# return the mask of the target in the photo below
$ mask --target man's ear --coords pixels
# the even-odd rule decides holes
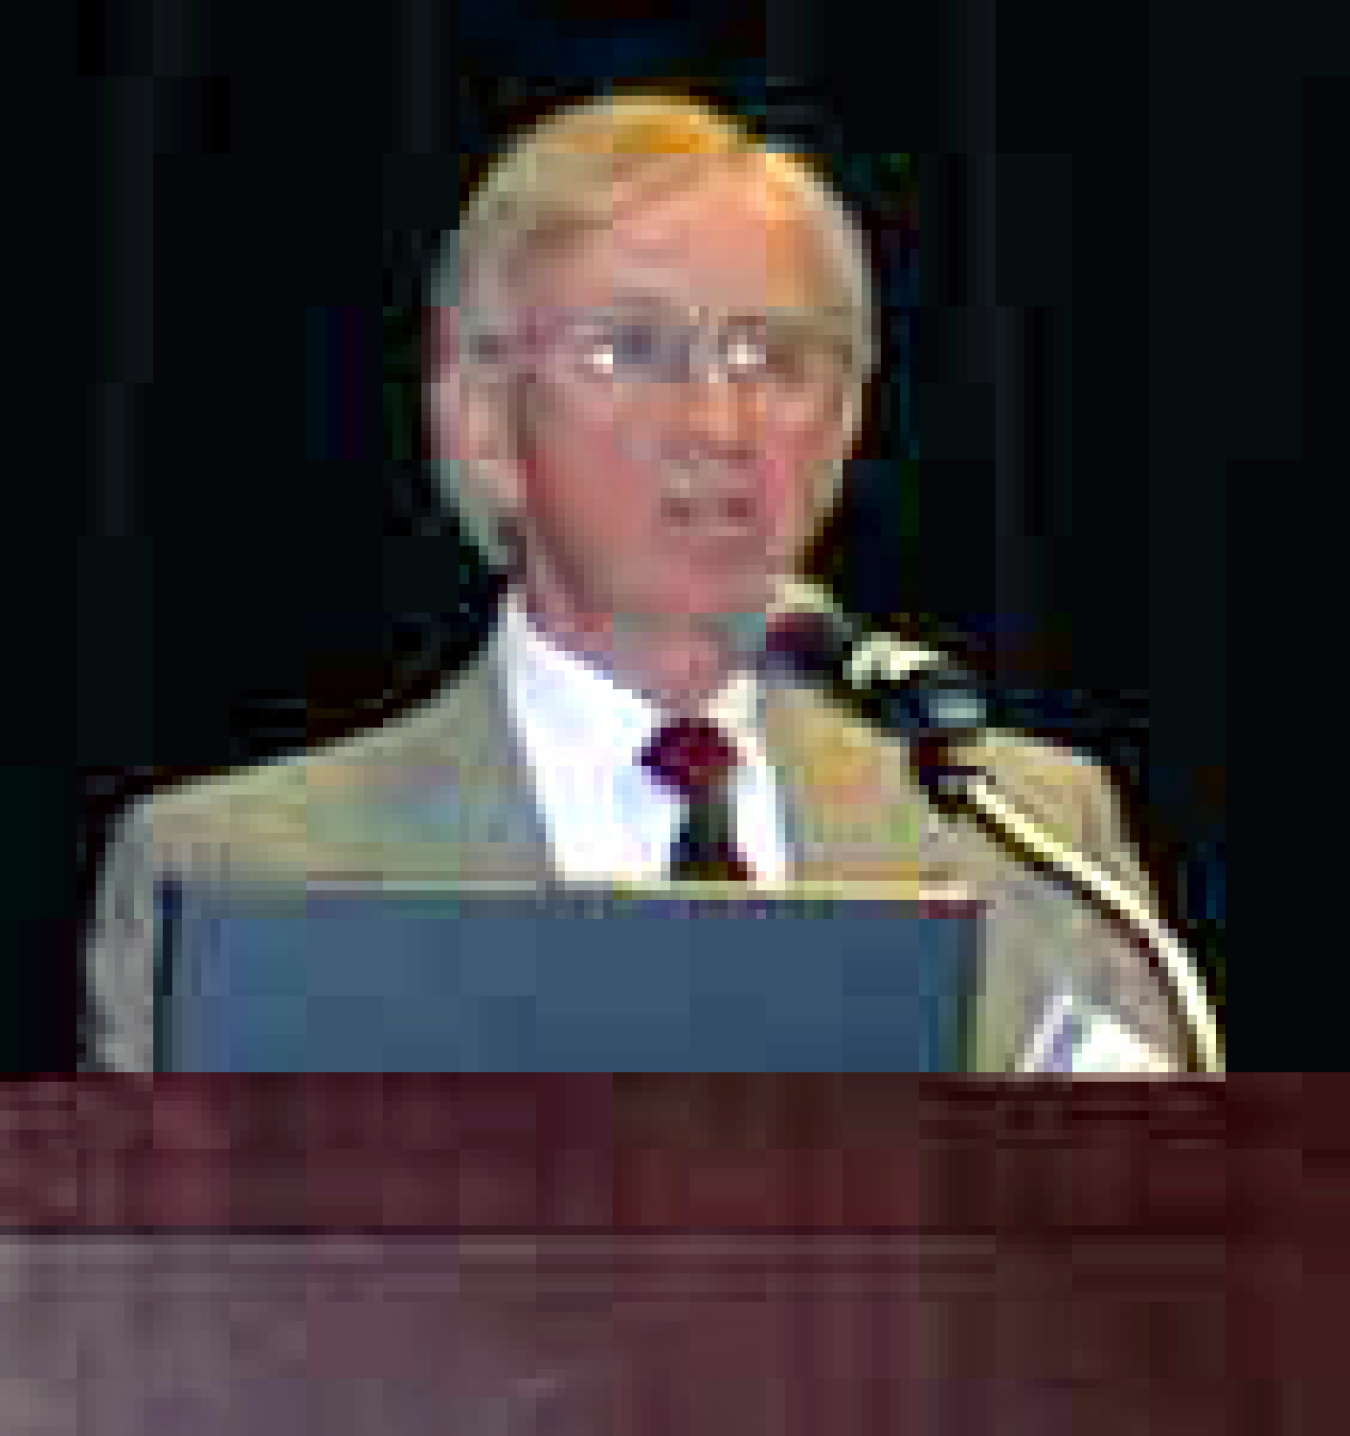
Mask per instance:
[[[487,372],[465,356],[463,317],[458,306],[440,305],[427,311],[427,424],[430,458],[460,462],[477,483],[490,486],[496,504],[512,512],[519,504],[518,482],[509,418],[509,381],[503,374]]]

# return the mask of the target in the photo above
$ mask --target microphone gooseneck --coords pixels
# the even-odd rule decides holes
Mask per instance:
[[[881,730],[907,742],[912,771],[937,806],[965,806],[1011,840],[1015,849],[1072,878],[1147,941],[1167,978],[1193,1039],[1204,1071],[1223,1073],[1224,1063],[1217,1025],[1189,954],[1144,902],[1087,856],[1061,844],[1007,800],[988,771],[953,759],[952,744],[973,739],[991,726],[992,705],[979,680],[938,653],[906,644],[887,633],[867,634],[824,596],[799,584],[779,612],[770,617],[762,657],[766,672],[809,683]]]

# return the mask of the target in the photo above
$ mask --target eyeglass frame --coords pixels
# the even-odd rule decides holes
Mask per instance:
[[[685,353],[689,356],[684,375],[669,383],[690,383],[696,375],[716,375],[714,382],[723,383],[732,378],[723,351],[729,325],[739,321],[754,323],[785,315],[793,318],[829,316],[827,322],[814,325],[827,346],[840,349],[844,362],[821,388],[821,399],[826,398],[832,385],[844,377],[851,361],[851,345],[844,332],[840,310],[778,309],[762,315],[711,306],[690,306],[684,309]],[[529,310],[522,324],[525,351],[535,353],[554,344],[561,333],[576,325],[614,320],[644,308],[661,309],[663,305],[617,305]],[[497,330],[483,330],[476,336],[479,343],[486,340],[492,355],[485,361],[491,366],[510,361],[514,335]],[[588,373],[584,381],[604,384],[608,394],[624,393],[626,382],[622,376]],[[627,392],[655,392],[646,382],[633,385]],[[769,387],[759,380],[749,380],[762,391]]]

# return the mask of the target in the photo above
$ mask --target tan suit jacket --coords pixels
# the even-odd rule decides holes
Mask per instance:
[[[149,799],[128,812],[105,863],[86,953],[88,1069],[152,1069],[156,881],[166,875],[285,879],[443,879],[554,884],[556,877],[529,773],[507,713],[497,629],[481,653],[431,700],[386,726],[328,747]],[[987,903],[982,985],[975,1002],[974,1066],[981,1072],[1013,1072],[1053,997],[1065,988],[1109,1012],[1183,1071],[1192,1066],[1190,1046],[1165,983],[1143,945],[1071,890],[1033,868],[971,818],[939,816],[912,775],[904,742],[879,735],[809,690],[774,681],[764,695],[764,747],[783,791],[793,879],[848,883],[925,880],[965,883]],[[1055,746],[993,733],[973,750],[1007,795],[1051,833],[1099,860],[1116,879],[1151,900],[1148,882],[1121,831],[1117,803],[1100,769]]]

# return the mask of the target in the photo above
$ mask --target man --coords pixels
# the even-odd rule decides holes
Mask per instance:
[[[1109,1016],[1160,1061],[1184,1069],[1188,1046],[1164,982],[1130,938],[972,823],[931,811],[900,742],[872,732],[806,691],[756,677],[752,660],[766,619],[836,499],[872,366],[872,306],[863,247],[841,206],[807,168],[685,100],[635,96],[566,109],[523,138],[488,177],[465,214],[433,311],[428,382],[430,433],[450,497],[488,558],[513,575],[502,614],[486,650],[433,701],[383,729],[318,752],[160,798],[131,814],[108,865],[89,959],[92,1063],[144,1069],[151,1061],[154,877],[167,872],[577,881],[711,876],[757,882],[959,877],[989,901],[983,986],[976,1008],[975,1064],[982,1070],[1017,1071],[1063,993]],[[1114,797],[1095,768],[1045,745],[993,734],[976,755],[1012,799],[1057,837],[1098,858],[1116,879],[1148,898],[1148,883],[1120,834]]]

